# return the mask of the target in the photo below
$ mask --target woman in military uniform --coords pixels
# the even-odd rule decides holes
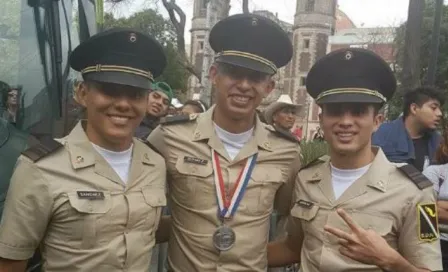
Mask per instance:
[[[151,37],[133,30],[113,29],[94,36],[76,48],[70,58],[71,67],[82,73],[84,81],[77,92],[79,103],[86,108],[86,121],[81,121],[65,138],[58,140],[46,140],[25,151],[18,161],[11,182],[0,227],[0,271],[24,271],[28,259],[32,257],[36,249],[40,248],[43,259],[43,271],[147,271],[162,208],[166,204],[165,193],[165,164],[163,158],[142,142],[133,138],[134,131],[142,120],[146,110],[149,87],[155,77],[160,75],[165,66],[166,61],[161,45]]]

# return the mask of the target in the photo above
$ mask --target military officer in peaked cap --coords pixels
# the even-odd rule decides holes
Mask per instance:
[[[18,161],[11,182],[0,227],[0,271],[24,271],[26,262],[38,247],[42,250],[43,261],[43,271],[148,271],[152,249],[155,243],[155,231],[159,224],[162,207],[166,204],[165,192],[166,170],[164,159],[144,143],[133,138],[134,131],[141,121],[146,111],[148,90],[152,82],[164,69],[166,61],[161,45],[151,37],[133,30],[113,29],[94,36],[76,48],[70,57],[71,68],[81,72],[84,80],[78,91],[78,100],[86,109],[87,120],[79,123],[67,137],[57,140],[47,140],[25,151]]]
[[[292,134],[278,132],[272,127],[261,123],[255,111],[262,99],[275,87],[272,77],[280,67],[285,66],[292,58],[292,45],[286,33],[274,22],[261,16],[239,14],[227,18],[215,24],[210,34],[210,45],[217,54],[209,74],[215,89],[216,105],[203,114],[166,118],[148,139],[164,156],[167,164],[172,222],[168,253],[169,271],[267,271],[266,249],[268,238],[270,214],[275,207],[281,214],[288,214],[290,207],[290,200],[294,178],[300,165],[298,143]]]
[[[312,67],[307,78],[307,90],[321,108],[320,123],[329,146],[329,157],[322,158],[303,168],[298,174],[294,196],[294,201],[288,226],[288,236],[286,240],[270,244],[268,250],[269,264],[273,267],[295,262],[301,262],[301,270],[309,272],[370,271],[407,271],[442,271],[436,206],[431,182],[411,165],[398,165],[389,162],[380,148],[371,145],[371,135],[378,127],[382,118],[378,111],[392,96],[396,88],[396,81],[392,72],[387,63],[371,51],[360,49],[343,49],[331,53],[320,60]]]

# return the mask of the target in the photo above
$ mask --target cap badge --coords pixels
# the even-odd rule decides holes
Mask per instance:
[[[347,51],[345,55],[345,59],[347,60],[351,60],[353,57],[353,53],[351,51]]]
[[[129,37],[130,42],[134,43],[135,42],[137,41],[137,35],[135,33],[131,33]]]
[[[257,26],[258,24],[258,19],[256,18],[252,18],[252,23],[251,21],[252,26]]]

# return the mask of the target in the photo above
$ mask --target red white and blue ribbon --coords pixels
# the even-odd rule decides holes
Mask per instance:
[[[214,181],[216,190],[218,206],[219,206],[219,213],[222,218],[230,218],[234,215],[245,192],[247,186],[249,182],[251,175],[256,163],[257,154],[253,155],[246,160],[244,168],[240,172],[238,176],[234,186],[231,191],[227,194],[224,182],[218,154],[215,150],[212,150],[212,159],[214,174]]]

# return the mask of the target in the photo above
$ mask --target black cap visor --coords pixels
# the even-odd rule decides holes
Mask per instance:
[[[149,90],[152,84],[151,80],[145,77],[137,75],[127,73],[119,72],[96,72],[92,73],[83,74],[84,80],[91,80],[106,83],[110,83],[130,86],[143,89]]]

